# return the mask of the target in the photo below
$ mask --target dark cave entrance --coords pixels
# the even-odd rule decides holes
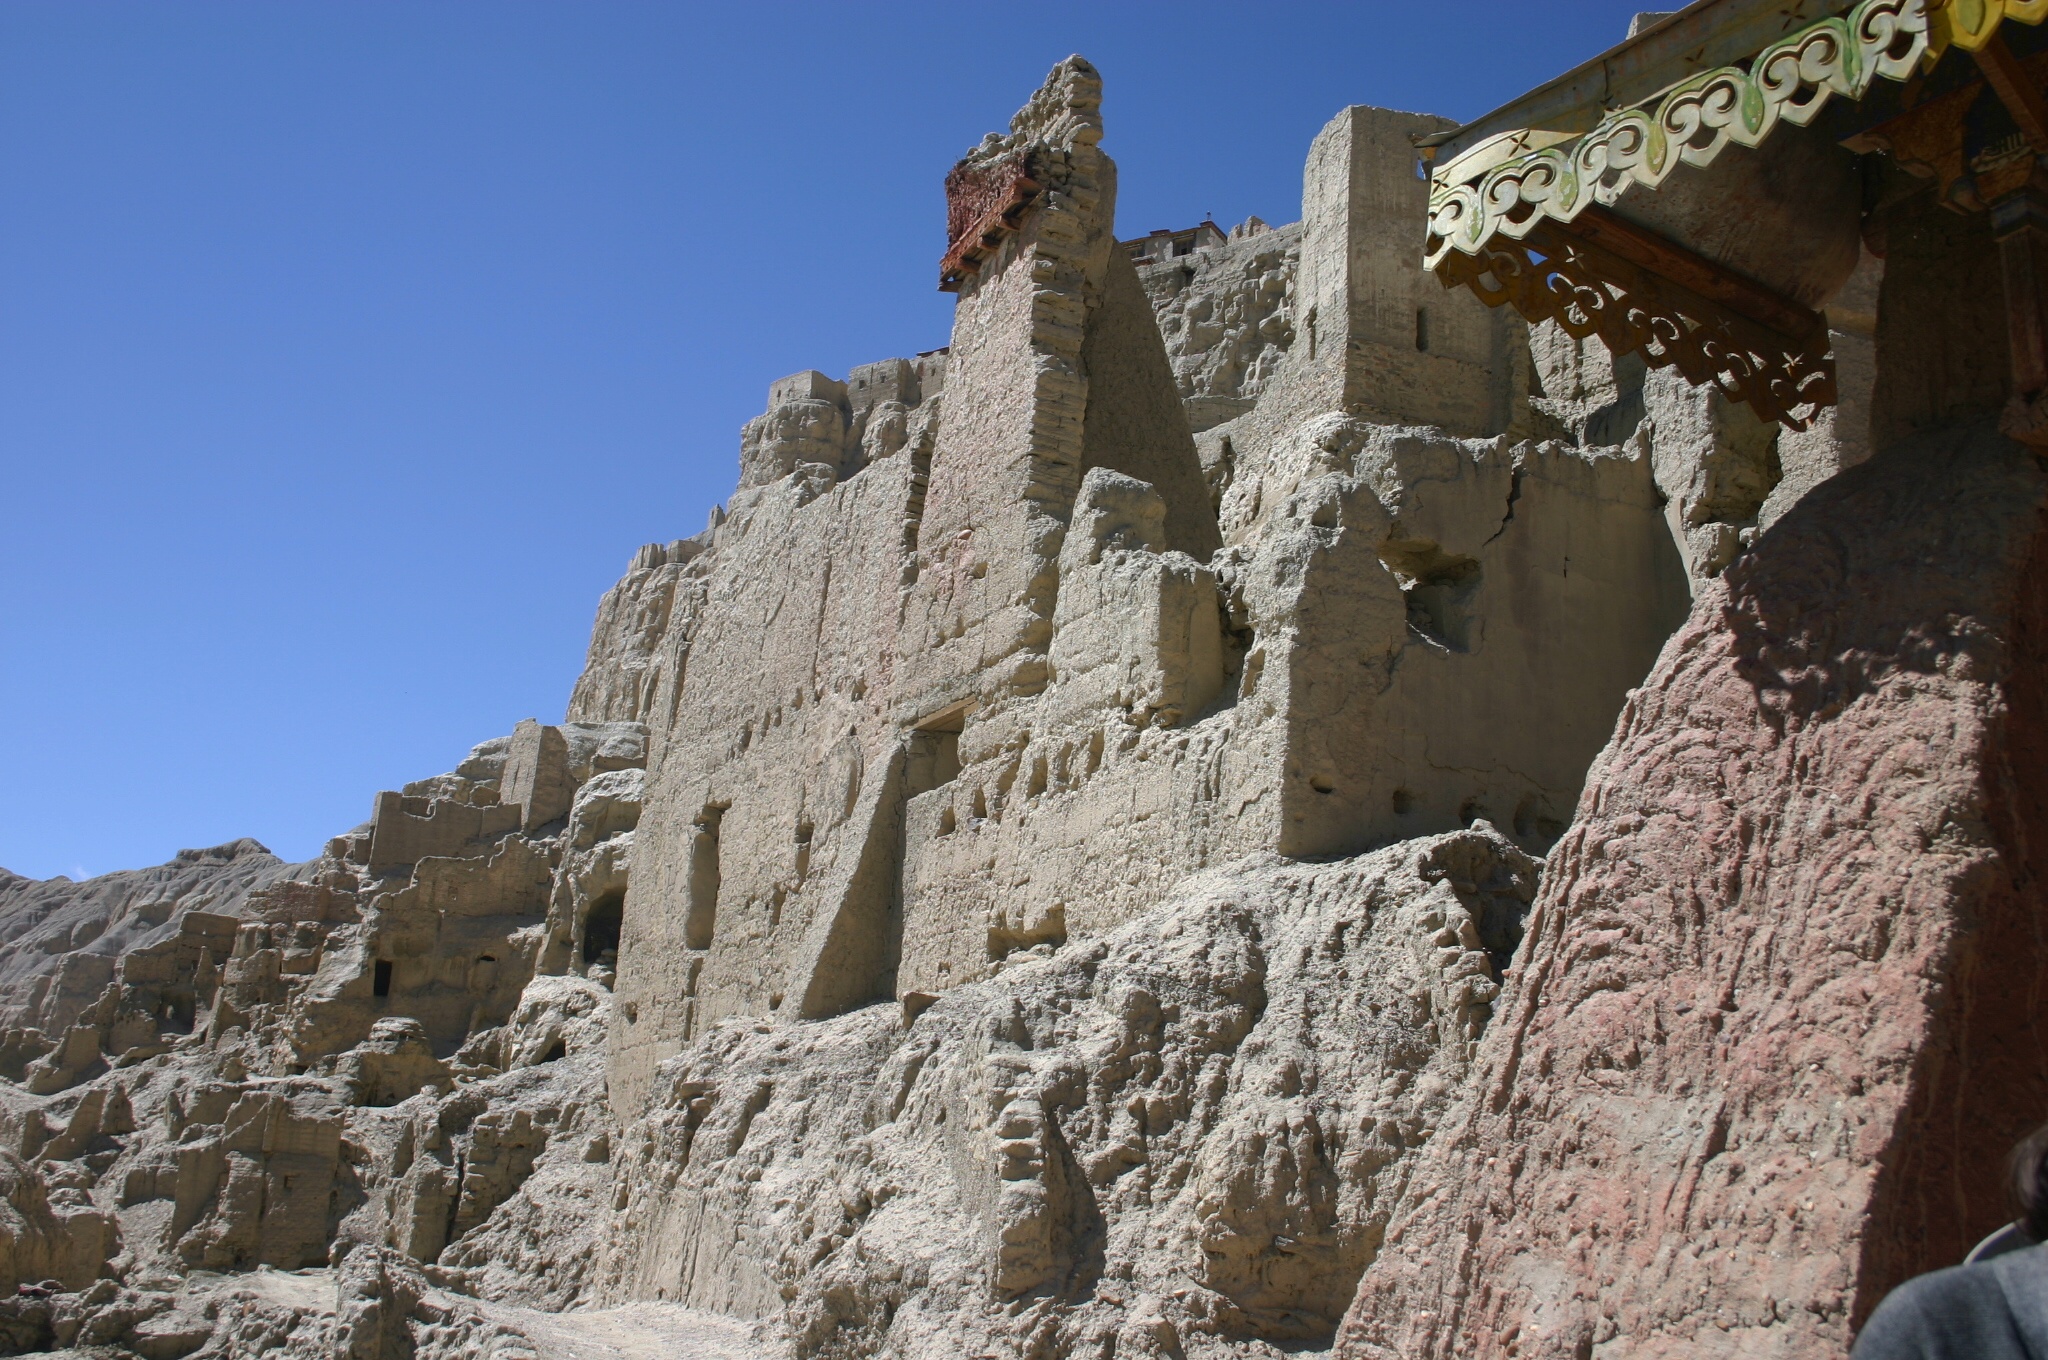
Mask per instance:
[[[582,958],[586,966],[597,963],[607,951],[616,959],[621,937],[625,889],[615,889],[600,896],[590,907],[585,919]]]

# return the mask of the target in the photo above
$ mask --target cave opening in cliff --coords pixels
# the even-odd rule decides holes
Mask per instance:
[[[586,966],[598,963],[608,951],[615,959],[620,945],[626,891],[622,888],[605,893],[593,902],[586,915],[583,939],[582,958]]]
[[[380,959],[375,962],[373,977],[373,996],[378,997],[388,997],[391,992],[393,965],[391,961]]]

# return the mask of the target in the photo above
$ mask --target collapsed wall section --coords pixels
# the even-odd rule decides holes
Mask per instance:
[[[1311,425],[1298,440],[1306,472],[1243,565],[1243,598],[1257,643],[1246,664],[1245,696],[1272,708],[1283,725],[1283,763],[1268,774],[1283,811],[1277,849],[1297,856],[1343,853],[1485,818],[1534,846],[1548,846],[1569,818],[1584,770],[1607,736],[1612,716],[1687,608],[1683,568],[1669,543],[1644,449],[1579,451],[1558,445],[1449,440],[1438,434],[1332,418]]]

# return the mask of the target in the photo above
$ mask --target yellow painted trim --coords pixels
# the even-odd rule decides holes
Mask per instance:
[[[1951,46],[1970,52],[1980,50],[1993,36],[2005,19],[2035,26],[2048,19],[2048,0],[1925,0],[1929,27],[1928,60],[1930,64]]]

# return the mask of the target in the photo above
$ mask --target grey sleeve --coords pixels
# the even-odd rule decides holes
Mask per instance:
[[[1916,1277],[1890,1292],[1858,1335],[1852,1353],[1855,1360],[2048,1360],[2033,1355],[2021,1339],[1995,1273],[1983,1267],[1956,1267]]]

